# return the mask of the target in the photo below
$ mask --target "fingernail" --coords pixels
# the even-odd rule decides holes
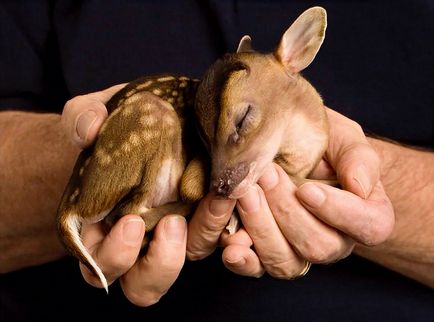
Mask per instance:
[[[246,259],[243,257],[238,257],[240,258],[231,259],[227,259],[225,260],[227,264],[233,267],[240,267],[246,264]]]
[[[305,183],[298,189],[297,194],[302,200],[304,203],[313,208],[317,208],[321,206],[324,202],[326,198],[326,196],[322,189],[316,186],[315,184],[311,183]]]
[[[212,199],[210,203],[209,210],[212,215],[216,217],[220,217],[227,214],[231,209],[234,205],[234,201],[229,199]]]
[[[279,180],[279,175],[274,165],[272,164],[266,168],[264,172],[258,181],[259,184],[265,192],[272,189],[278,184]]]
[[[172,242],[181,243],[184,241],[185,235],[185,230],[186,222],[184,217],[178,216],[170,216],[166,221],[164,226],[166,239]]]
[[[371,193],[372,187],[370,180],[370,179],[367,174],[368,171],[365,165],[360,165],[356,170],[355,172],[354,179],[358,184],[362,190],[364,199],[366,199],[369,195]]]
[[[142,219],[130,219],[124,224],[123,231],[123,240],[126,244],[135,245],[142,240],[143,236],[144,227],[144,223]]]
[[[86,140],[89,130],[97,118],[97,114],[93,111],[87,111],[85,112],[84,112],[78,117],[76,125],[76,130],[77,134],[81,140],[86,141]]]
[[[256,186],[252,186],[245,195],[238,200],[239,205],[242,209],[246,213],[258,211],[260,207],[260,196],[258,188]]]

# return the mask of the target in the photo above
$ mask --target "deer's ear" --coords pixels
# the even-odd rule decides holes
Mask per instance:
[[[236,52],[237,53],[250,52],[254,52],[254,51],[251,44],[252,42],[251,37],[247,35],[246,35],[244,36],[243,36],[239,43],[238,48]]]
[[[308,66],[314,59],[325,37],[325,32],[327,24],[327,20],[326,11],[320,7],[314,7],[307,10],[299,16],[296,20],[286,31],[282,37],[275,54],[277,58],[285,67],[291,73],[299,72]]]

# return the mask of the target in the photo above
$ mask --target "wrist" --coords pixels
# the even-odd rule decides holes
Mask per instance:
[[[402,155],[402,151],[399,151],[399,146],[391,141],[380,139],[368,137],[367,139],[375,151],[378,155],[380,159],[380,178],[384,185],[387,186],[389,182],[393,181],[390,177],[394,175],[394,169],[396,169],[397,165],[400,161],[400,152]]]
[[[407,147],[390,141],[368,138],[368,140],[380,157],[381,163],[381,180],[388,196],[392,202],[395,214],[395,227],[390,237],[383,244],[373,247],[357,245],[353,251],[359,255],[419,281],[434,288],[434,275],[431,268],[434,263],[434,248],[432,234],[434,227],[434,202],[432,197],[434,190],[434,154],[420,149]]]

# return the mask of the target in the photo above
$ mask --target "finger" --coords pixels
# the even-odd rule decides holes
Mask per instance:
[[[343,232],[344,232],[359,242],[366,245],[376,245],[386,240],[390,235],[394,226],[394,212],[390,201],[387,196],[381,183],[379,181],[373,189],[371,194],[367,200],[361,198],[349,192],[322,184],[306,183],[299,188],[296,193],[299,199],[307,209],[323,221]]]
[[[145,225],[141,217],[134,215],[128,215],[123,217],[114,225],[109,234],[105,236],[100,224],[87,225],[83,227],[82,234],[83,243],[89,250],[91,254],[103,272],[109,284],[127,272],[132,267],[136,260],[140,250],[145,231]],[[88,270],[84,265],[80,265],[83,276],[88,283],[96,287],[102,287],[99,279]]]
[[[329,144],[326,154],[328,162],[336,171],[338,179],[344,189],[354,193],[359,196],[366,199],[370,194],[373,188],[380,179],[380,161],[378,156],[368,142],[361,127],[357,123],[330,109],[326,109],[331,124]]]
[[[235,204],[235,200],[222,199],[211,193],[202,199],[189,223],[189,229],[187,245],[187,258],[191,260],[196,260],[204,258],[213,252],[217,246],[220,236],[225,229],[226,226],[233,211]]]
[[[321,159],[319,163],[315,168],[309,175],[309,179],[320,180],[336,180],[336,173],[335,171],[327,161],[323,159]]]
[[[158,302],[161,297],[165,294],[177,278],[184,264],[186,252],[187,226],[185,218],[181,216],[173,215],[162,218],[155,229],[154,237],[150,243],[146,255],[141,259],[124,275],[120,279],[122,288],[125,295],[133,304],[140,306],[148,306]]]
[[[121,84],[109,88],[105,90],[85,95],[78,96],[73,98],[66,103],[62,114],[61,121],[69,136],[74,143],[81,149],[85,148],[93,143],[102,124],[107,117],[107,110],[105,105],[114,93],[121,89],[126,84]]]
[[[298,200],[295,195],[297,188],[280,166],[272,164],[265,170],[258,183],[264,190],[265,195],[275,219],[285,237],[300,256],[313,263],[328,263],[333,262],[346,256],[350,253],[354,246],[355,242],[326,223],[320,220],[310,213]]]
[[[305,261],[298,257],[285,238],[282,234],[275,220],[262,190],[258,185],[253,185],[246,194],[238,200],[237,208],[245,229],[253,241],[257,255],[258,255],[266,271],[271,275],[278,278],[289,278],[297,276],[305,265]]]
[[[251,247],[253,244],[253,242],[251,238],[247,232],[242,226],[238,231],[233,234],[230,234],[225,230],[222,234],[220,238],[220,246],[225,247],[229,246],[230,245],[242,245],[247,247]]]
[[[91,97],[96,99],[100,101],[105,104],[111,99],[114,94],[115,94],[124,87],[128,83],[121,83],[123,84],[119,84],[115,85],[103,90],[95,92],[89,94]]]
[[[225,266],[231,271],[237,274],[245,276],[256,277],[260,277],[264,274],[265,270],[259,258],[256,254],[250,247],[238,244],[234,244],[232,245],[228,245],[224,250],[222,254],[222,259]]]

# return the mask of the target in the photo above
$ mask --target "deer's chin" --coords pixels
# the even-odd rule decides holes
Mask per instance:
[[[246,177],[234,188],[232,192],[229,196],[230,199],[238,199],[242,197],[247,193],[251,186],[255,184],[259,177],[259,176],[256,171],[256,163],[252,163],[250,166],[249,171]]]

